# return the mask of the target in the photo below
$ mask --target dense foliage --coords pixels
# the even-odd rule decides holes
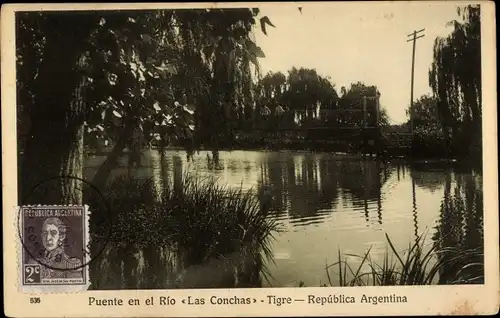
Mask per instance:
[[[268,17],[258,17],[259,9],[239,9],[207,10],[109,11],[81,12],[21,12],[17,17],[19,114],[23,158],[22,171],[34,171],[34,165],[46,168],[37,175],[21,174],[23,186],[28,188],[47,177],[63,173],[81,177],[83,144],[93,147],[112,145],[112,150],[96,175],[93,183],[103,185],[125,148],[136,153],[151,143],[163,147],[175,140],[193,139],[205,144],[213,144],[230,137],[233,120],[244,115],[244,105],[251,105],[252,69],[258,68],[258,58],[264,56],[263,52],[250,38],[254,26],[259,23],[262,31],[266,33],[266,26],[273,26]],[[45,199],[60,202],[65,200],[80,201],[74,185],[61,184],[62,190],[54,192],[55,197]]]
[[[442,126],[437,113],[437,99],[429,95],[424,95],[414,102],[412,108],[411,107],[407,110],[407,114],[413,113],[413,149],[416,154],[427,157],[430,156],[446,156],[447,150],[444,141]]]
[[[482,155],[481,141],[482,137],[481,71],[481,38],[480,9],[479,5],[470,5],[457,11],[462,20],[454,20],[448,24],[454,28],[446,38],[436,38],[434,45],[434,61],[429,72],[429,82],[436,98],[436,110],[446,143],[446,149],[456,156],[467,157],[480,160]]]
[[[370,99],[377,96],[378,90],[376,86],[368,86],[361,82],[354,83],[347,89],[342,86],[340,97],[330,77],[324,77],[318,74],[315,69],[299,68],[292,68],[287,75],[280,72],[266,74],[256,85],[256,118],[265,120],[270,118],[279,119],[270,122],[276,129],[312,125],[324,127],[362,127],[364,118],[362,110],[363,106],[363,98],[367,96],[367,116],[372,116],[372,120],[375,120],[375,100]],[[380,108],[380,126],[388,125],[388,118],[385,108]],[[259,119],[257,122],[262,123]]]

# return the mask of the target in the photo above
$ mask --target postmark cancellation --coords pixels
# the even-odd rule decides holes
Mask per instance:
[[[88,221],[90,213],[87,205],[78,206],[74,205],[46,205],[42,206],[18,206],[18,223],[19,237],[18,260],[18,279],[20,291],[28,293],[33,292],[79,292],[86,291],[90,284],[87,264],[90,260],[89,227]]]

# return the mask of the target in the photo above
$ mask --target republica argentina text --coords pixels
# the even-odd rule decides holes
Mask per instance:
[[[356,297],[342,294],[332,294],[324,296],[309,295],[307,300],[309,304],[325,305],[332,304],[342,304],[357,303]],[[359,303],[369,303],[373,305],[384,303],[407,303],[407,296],[400,296],[395,294],[374,296],[363,294],[359,299]]]

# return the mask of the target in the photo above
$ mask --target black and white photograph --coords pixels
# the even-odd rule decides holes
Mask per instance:
[[[281,7],[242,3],[227,7],[209,6],[163,9],[125,9],[31,10],[15,11],[15,99],[9,107],[15,108],[17,164],[5,169],[17,169],[17,206],[86,205],[89,211],[89,245],[82,248],[89,261],[77,267],[89,267],[89,291],[261,288],[370,287],[432,285],[485,285],[485,236],[484,161],[482,35],[482,5],[461,2],[409,3],[392,2],[311,4],[289,3]],[[407,302],[406,296],[379,297],[377,302]]]
[[[482,191],[481,172],[481,59],[479,6],[442,5],[438,10],[431,8],[394,17],[380,9],[361,18],[377,20],[377,29],[356,28],[357,19],[334,19],[302,8],[266,15],[254,8],[123,11],[51,12],[16,12],[18,145],[19,153],[19,200],[40,181],[62,173],[80,177],[99,188],[111,206],[115,228],[106,250],[95,263],[91,285],[95,289],[275,287],[483,283]],[[29,204],[86,202],[85,193],[60,182],[63,190],[30,197]],[[416,31],[397,27],[410,19],[414,21]],[[332,51],[322,47],[326,41],[336,41]],[[94,215],[109,213],[91,205]],[[350,36],[339,35],[348,27]]]

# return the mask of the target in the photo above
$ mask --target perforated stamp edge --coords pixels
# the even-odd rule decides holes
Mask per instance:
[[[89,246],[90,239],[89,222],[91,212],[88,205],[73,205],[69,204],[67,205],[24,205],[15,207],[16,212],[13,226],[15,230],[17,276],[16,279],[17,290],[22,293],[35,295],[38,294],[65,294],[82,293],[87,291],[91,284],[89,274],[89,264],[91,260],[89,253],[84,253],[83,260],[83,264],[87,264],[81,268],[85,275],[85,279],[84,284],[74,285],[69,284],[65,285],[45,285],[29,286],[22,283],[24,274],[23,267],[23,252],[24,248],[21,235],[19,234],[19,230],[23,225],[23,219],[20,215],[22,209],[27,208],[42,208],[53,209],[73,207],[83,208],[84,211],[83,216],[84,219],[82,233],[84,237],[83,242],[84,247]]]

